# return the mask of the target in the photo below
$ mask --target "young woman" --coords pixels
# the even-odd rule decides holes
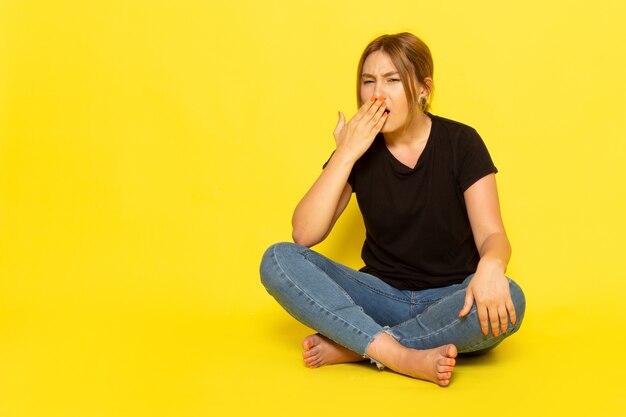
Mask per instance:
[[[504,275],[512,251],[501,219],[495,176],[496,169],[480,136],[469,126],[433,115],[428,110],[433,88],[433,61],[428,47],[411,33],[400,33],[378,37],[367,46],[359,62],[357,88],[358,112],[348,122],[341,112],[334,133],[336,148],[319,177],[295,209],[292,222],[294,243],[276,243],[266,251],[261,264],[261,278],[268,292],[295,318],[319,332],[304,339],[304,361],[311,367],[371,359],[379,368],[388,367],[397,372],[445,386],[449,385],[457,353],[488,351],[518,329],[524,316],[525,298],[519,286]],[[324,240],[349,202],[353,192],[356,196],[367,230],[362,252],[365,267],[357,271],[329,259],[309,248]]]

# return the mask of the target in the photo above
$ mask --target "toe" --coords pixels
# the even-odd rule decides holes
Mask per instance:
[[[441,366],[453,366],[456,364],[456,360],[453,358],[449,358],[443,357],[445,358],[441,358],[437,363]]]
[[[451,377],[451,372],[438,372],[438,376],[437,374],[439,380],[449,380]]]
[[[312,368],[314,368],[319,367],[323,365],[323,362],[321,358],[316,358],[316,359],[310,362],[309,366]]]
[[[319,335],[315,334],[306,337],[303,341],[302,346],[304,350],[309,350],[320,343],[320,339]]]
[[[317,346],[305,351],[302,354],[304,358],[308,358],[319,355],[320,351],[320,350]]]
[[[454,358],[457,356],[458,352],[456,346],[452,344],[450,344],[446,346],[446,355],[444,356],[448,356],[450,358]]]

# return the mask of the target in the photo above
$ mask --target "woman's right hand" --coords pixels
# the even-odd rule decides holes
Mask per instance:
[[[352,162],[356,162],[367,150],[372,144],[374,139],[382,128],[387,118],[387,113],[384,112],[386,105],[384,97],[372,97],[366,101],[353,117],[346,123],[345,117],[343,113],[339,112],[339,120],[334,131],[334,135],[336,142],[336,153],[345,157]]]
[[[294,242],[304,246],[312,246],[324,240],[347,205],[350,199],[352,188],[347,181],[354,164],[365,152],[370,146],[387,118],[384,114],[386,106],[384,98],[377,99],[373,97],[364,104],[350,121],[346,123],[344,115],[339,112],[339,121],[334,132],[337,148],[335,152],[318,178],[297,206],[292,219]]]

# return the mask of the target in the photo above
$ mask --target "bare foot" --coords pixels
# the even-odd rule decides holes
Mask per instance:
[[[321,366],[341,363],[356,362],[365,360],[362,356],[350,350],[319,334],[314,334],[306,337],[303,342],[303,358],[305,363],[311,368],[321,367]]]
[[[389,335],[382,333],[372,342],[368,348],[368,355],[376,359],[391,369],[399,373],[416,378],[433,382],[443,387],[449,385],[453,370],[456,362],[457,348],[452,344],[446,345],[431,349],[421,350],[410,349],[403,346]]]
[[[404,358],[401,359],[399,369],[393,369],[398,372],[420,379],[431,381],[443,387],[449,385],[456,361],[457,350],[453,343],[435,348],[426,350],[420,350],[408,349],[409,351]]]

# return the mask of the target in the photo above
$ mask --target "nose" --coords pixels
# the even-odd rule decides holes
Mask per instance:
[[[382,84],[383,83],[376,83],[376,86],[374,90],[374,96],[379,97],[383,96],[381,97],[387,98],[384,87]]]

